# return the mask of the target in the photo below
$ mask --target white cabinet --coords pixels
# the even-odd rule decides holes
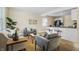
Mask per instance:
[[[78,9],[72,9],[71,12],[71,19],[73,20],[77,20],[78,18]]]
[[[77,42],[77,37],[78,39],[77,33],[77,29],[71,28],[61,28],[62,32],[61,34],[62,38],[73,42]]]
[[[76,42],[78,41],[78,32],[76,28],[60,28],[54,27],[51,29],[56,30],[58,30],[63,31],[58,35],[61,35],[61,38],[69,41]]]

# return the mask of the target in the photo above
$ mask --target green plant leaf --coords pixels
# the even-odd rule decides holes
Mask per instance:
[[[11,18],[7,17],[6,18],[6,27],[11,29],[15,29],[17,27],[15,27],[17,22],[14,22]]]

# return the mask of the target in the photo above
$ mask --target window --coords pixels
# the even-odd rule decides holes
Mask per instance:
[[[3,31],[5,26],[4,25],[4,17],[5,19],[4,12],[4,8],[0,7],[0,31]]]
[[[48,19],[47,18],[43,18],[42,21],[42,25],[46,27],[47,25],[48,27]]]

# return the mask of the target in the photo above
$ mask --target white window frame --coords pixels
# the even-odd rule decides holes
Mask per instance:
[[[47,27],[48,25],[48,18],[42,18],[42,26]]]
[[[5,8],[4,7],[0,7],[1,11],[0,18],[0,32],[5,31],[6,25],[6,23],[5,18],[6,20],[5,15]]]

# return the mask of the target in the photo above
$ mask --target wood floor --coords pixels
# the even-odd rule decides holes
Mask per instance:
[[[73,42],[67,40],[61,39],[60,42],[59,49],[60,47],[59,51],[74,51],[75,49],[73,43]]]
[[[79,49],[74,48],[73,42],[67,40],[61,39],[60,38],[60,43],[59,48],[55,51],[77,51],[75,50],[79,51]],[[27,51],[35,51],[35,42],[32,43],[32,41],[28,41],[26,44],[27,47],[26,48]],[[36,51],[41,51],[41,48],[37,45]]]

